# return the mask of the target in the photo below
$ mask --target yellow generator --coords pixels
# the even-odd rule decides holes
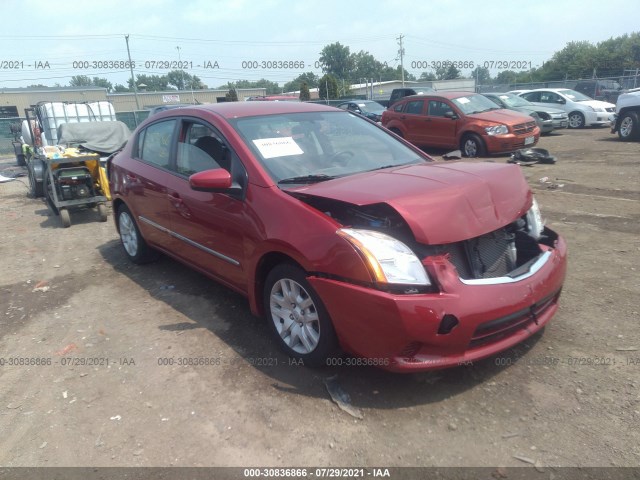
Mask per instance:
[[[71,116],[65,122],[56,117],[55,122],[46,116],[57,111],[49,104],[42,104],[48,108],[39,106],[26,109],[28,132],[27,136],[32,144],[25,149],[27,153],[26,160],[30,184],[30,193],[32,197],[44,197],[55,214],[59,216],[63,227],[69,227],[71,223],[71,211],[81,208],[96,208],[100,221],[107,221],[107,202],[111,199],[105,167],[108,156],[121,149],[130,135],[128,127],[122,122],[109,120],[77,121]],[[58,107],[58,112],[68,113]],[[54,132],[51,124],[57,125]],[[69,104],[63,104],[66,110]]]

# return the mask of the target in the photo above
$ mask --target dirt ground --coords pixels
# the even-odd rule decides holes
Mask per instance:
[[[0,466],[535,466],[539,469],[560,466],[640,466],[640,144],[621,142],[605,128],[556,133],[541,139],[539,145],[558,157],[557,164],[522,167],[549,225],[567,238],[571,260],[559,312],[542,334],[493,359],[436,373],[401,375],[364,367],[331,367],[316,371],[292,364],[275,346],[264,323],[251,315],[245,299],[168,258],[144,267],[130,265],[121,249],[110,213],[108,223],[99,223],[95,211],[72,215],[72,228],[63,229],[41,200],[27,198],[26,178],[0,185],[0,358]],[[333,375],[363,418],[345,413],[330,398],[324,380]],[[176,365],[180,358],[208,358],[210,365]],[[0,173],[18,172],[12,157],[0,160]],[[9,365],[23,357],[35,365]],[[487,160],[505,163],[506,156]]]

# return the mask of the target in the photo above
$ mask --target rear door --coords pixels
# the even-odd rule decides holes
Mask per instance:
[[[169,234],[169,220],[167,190],[167,184],[173,176],[169,166],[175,144],[174,140],[177,122],[175,118],[152,123],[138,134],[136,147],[132,151],[134,160],[131,164],[131,168],[124,173],[126,189],[126,201],[134,216],[144,238],[149,242],[163,248],[168,248],[171,242],[171,238]]]

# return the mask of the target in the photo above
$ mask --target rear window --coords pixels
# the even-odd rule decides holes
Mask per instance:
[[[146,162],[165,168],[169,166],[171,142],[175,127],[176,119],[159,122],[151,125],[144,130],[140,137],[139,154],[140,158]]]

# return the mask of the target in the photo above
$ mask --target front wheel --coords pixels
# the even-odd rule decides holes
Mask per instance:
[[[128,257],[133,263],[140,264],[148,263],[157,259],[158,255],[157,251],[151,248],[142,237],[133,217],[130,211],[125,205],[121,205],[118,209],[117,214],[117,221],[121,242]]]
[[[304,365],[314,367],[325,365],[329,356],[337,350],[337,341],[334,329],[328,314],[321,300],[307,280],[304,271],[297,267],[289,264],[282,264],[275,267],[267,276],[264,288],[263,296],[265,317],[280,347],[289,356],[303,361]]]
[[[573,112],[569,114],[568,120],[568,124],[569,128],[577,129],[579,128],[583,128],[585,125],[585,118],[583,114],[579,112]]]
[[[463,137],[461,144],[461,149],[463,153],[467,157],[480,157],[485,155],[485,147],[483,142],[481,138],[474,134],[468,134]]]
[[[619,138],[624,141],[634,140],[640,138],[640,124],[638,114],[637,112],[626,112],[621,118],[619,127],[618,132]]]

